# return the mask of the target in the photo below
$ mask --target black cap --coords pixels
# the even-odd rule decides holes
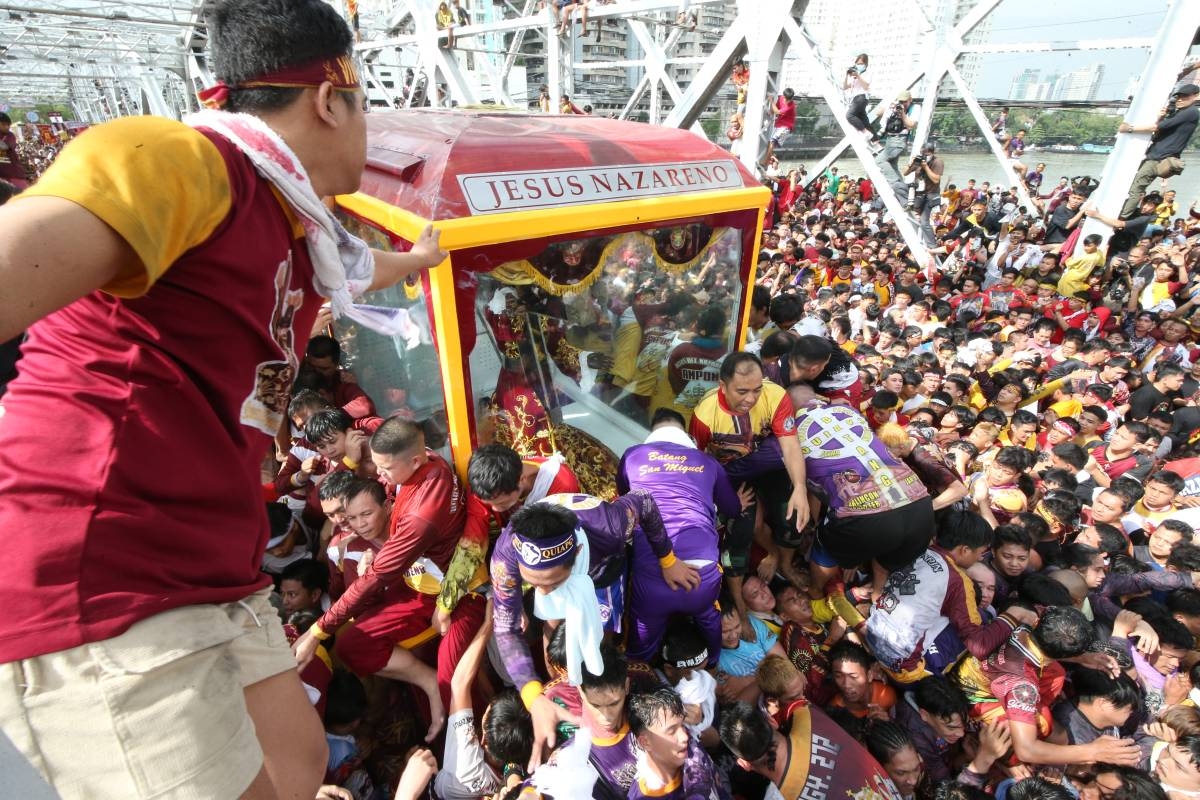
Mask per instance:
[[[1188,96],[1200,94],[1200,87],[1193,83],[1188,83],[1182,85],[1176,92],[1177,95],[1184,96]]]

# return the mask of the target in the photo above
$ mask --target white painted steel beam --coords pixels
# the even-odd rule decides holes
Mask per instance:
[[[1176,83],[1177,76],[1200,24],[1200,3],[1196,0],[1173,0],[1162,22],[1141,77],[1140,86],[1125,115],[1125,121],[1140,127],[1155,124]],[[1150,134],[1118,134],[1114,148],[1106,161],[1099,186],[1089,201],[1108,217],[1118,216],[1150,141]],[[1088,217],[1083,228],[1083,235],[1099,234],[1107,241],[1112,229],[1098,220]]]

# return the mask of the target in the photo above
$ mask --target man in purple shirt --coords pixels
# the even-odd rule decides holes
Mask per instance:
[[[679,413],[665,408],[657,411],[652,422],[652,432],[644,444],[632,446],[624,453],[617,475],[618,490],[623,493],[636,488],[653,494],[676,557],[699,570],[700,588],[687,594],[673,591],[664,581],[654,563],[647,538],[635,538],[630,593],[630,626],[627,651],[634,660],[649,661],[658,649],[670,617],[676,613],[693,617],[708,639],[712,664],[720,651],[720,616],[714,604],[722,589],[716,511],[735,519],[743,509],[722,465],[713,457],[697,448],[685,429],[685,421]]]
[[[494,602],[494,632],[502,661],[533,717],[535,738],[533,760],[535,766],[555,743],[557,721],[571,721],[556,704],[542,695],[542,687],[523,633],[522,583],[532,586],[536,592],[534,613],[546,620],[545,632],[548,636],[567,613],[580,613],[583,585],[609,600],[623,582],[626,546],[644,537],[670,589],[695,590],[701,582],[697,570],[676,557],[654,500],[647,492],[636,490],[611,503],[584,494],[555,494],[517,511],[496,542],[490,565]],[[598,639],[589,636],[601,626],[599,604],[589,600],[590,607],[567,628],[568,637],[588,637],[584,661],[592,664],[599,658]],[[587,565],[576,569],[577,555],[587,554]],[[547,609],[565,608],[563,617],[551,617]],[[564,594],[573,599],[570,603],[561,602]]]

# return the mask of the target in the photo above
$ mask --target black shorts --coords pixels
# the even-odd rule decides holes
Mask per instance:
[[[841,567],[850,568],[875,560],[887,570],[895,570],[911,563],[929,547],[935,533],[934,515],[931,498],[925,497],[915,502],[897,509],[866,515],[843,518],[833,518],[819,528],[817,536],[821,549]]]

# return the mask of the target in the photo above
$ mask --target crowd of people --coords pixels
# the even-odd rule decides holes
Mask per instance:
[[[1188,798],[1200,791],[1200,710],[1196,709],[1200,620],[1200,361],[1195,216],[1178,217],[1173,195],[1151,191],[1106,247],[1070,234],[1091,208],[1094,180],[1069,178],[1030,215],[1009,207],[1014,193],[974,182],[942,192],[928,214],[944,260],[915,263],[867,183],[831,172],[809,186],[776,185],[775,219],[763,233],[744,352],[714,348],[715,386],[683,415],[667,406],[649,414],[650,436],[621,455],[616,501],[588,496],[563,460],[490,444],[473,453],[464,486],[411,422],[375,418],[371,401],[339,368],[340,344],[316,331],[289,406],[295,435],[273,487],[321,535],[319,557],[293,560],[276,571],[306,682],[320,691],[331,745],[330,778],[355,787],[385,784],[404,770],[381,769],[363,676],[392,678],[412,685],[418,738],[446,744],[408,763],[441,768],[431,784],[436,797],[714,797],[1061,798]],[[283,514],[272,554],[296,553]],[[343,690],[357,700],[343,713]]]
[[[914,261],[868,180],[779,178],[760,245],[744,349],[728,353],[724,313],[634,283],[594,321],[609,333],[625,327],[656,360],[713,384],[685,406],[644,404],[645,439],[619,453],[613,497],[586,493],[562,452],[532,454],[498,442],[477,446],[460,476],[422,425],[402,415],[383,416],[349,370],[317,290],[359,327],[385,324],[350,301],[348,285],[392,287],[447,258],[430,229],[406,253],[368,252],[317,199],[354,191],[361,177],[365,126],[349,28],[320,0],[225,0],[213,11],[215,109],[185,124],[143,116],[90,130],[1,218],[0,277],[23,291],[0,298],[0,341],[31,329],[0,416],[0,513],[12,550],[4,572],[11,611],[0,626],[0,765],[31,795],[48,782],[64,797],[273,797],[531,800],[570,798],[949,800],[1186,800],[1200,795],[1200,241],[1168,191],[1154,191],[1200,88],[1181,86],[1134,183],[1134,206],[1109,219],[1090,203],[1094,180],[1065,178],[1031,210],[1011,190],[970,182],[943,190],[937,149],[927,144],[899,183],[934,247],[925,263]],[[877,135],[881,161],[899,159],[912,111],[903,95]],[[1086,215],[1116,229],[1108,243],[1078,234]],[[524,311],[497,292],[506,327]],[[864,55],[845,84],[866,91]],[[263,482],[260,454],[271,437],[277,446]],[[667,309],[698,311],[686,332]]]

